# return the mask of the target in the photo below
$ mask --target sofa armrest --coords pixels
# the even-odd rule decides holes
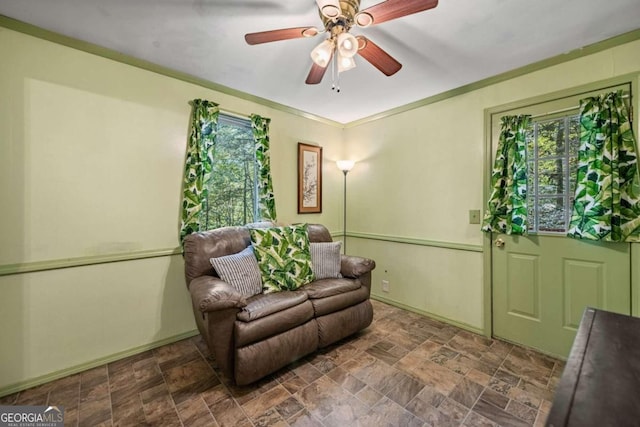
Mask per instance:
[[[218,278],[207,276],[200,276],[191,281],[189,288],[194,306],[198,308],[202,313],[206,312],[217,311],[232,308],[242,308],[246,306],[246,299],[235,289],[232,286]]]
[[[357,278],[365,274],[370,272],[374,269],[376,265],[374,261],[370,259],[361,257],[346,255],[342,255],[341,260],[341,274],[345,277],[353,278]]]

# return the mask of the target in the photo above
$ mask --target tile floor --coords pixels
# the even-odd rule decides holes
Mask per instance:
[[[371,326],[357,335],[298,362],[251,386],[239,387],[232,385],[216,370],[214,362],[200,337],[184,340],[8,396],[0,398],[0,405],[61,405],[65,407],[65,425],[89,426],[248,426],[543,426],[564,363],[526,349],[496,340],[491,340],[440,322],[378,302],[373,300],[375,316]]]

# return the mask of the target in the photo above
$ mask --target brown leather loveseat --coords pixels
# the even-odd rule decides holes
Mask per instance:
[[[316,280],[296,290],[256,295],[246,298],[230,285],[219,278],[211,264],[209,259],[239,253],[251,244],[249,227],[225,227],[209,231],[194,233],[186,237],[184,243],[185,274],[187,285],[191,294],[196,323],[216,360],[219,368],[239,385],[249,384],[320,348],[327,346],[370,325],[373,315],[370,299],[371,271],[376,267],[373,260],[353,256],[341,255],[340,265],[342,278]],[[323,225],[308,224],[309,242],[332,242],[331,235]]]

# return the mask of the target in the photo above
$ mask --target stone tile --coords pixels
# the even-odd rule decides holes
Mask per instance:
[[[2,397],[0,397],[0,405],[8,406],[10,405],[14,405],[18,398],[19,393],[15,393]]]
[[[209,408],[215,420],[220,427],[235,427],[239,425],[252,426],[251,422],[234,399],[229,397],[211,405]]]
[[[501,426],[518,427],[523,427],[530,426],[530,424],[509,413],[504,410],[490,404],[481,399],[473,406],[473,411],[479,414]]]
[[[335,425],[374,426],[380,425],[453,426],[494,426],[544,425],[564,363],[532,351],[497,340],[490,340],[432,319],[374,301],[374,321],[371,327],[290,365],[249,386],[237,386],[219,370],[202,337],[193,337],[2,398],[0,404],[65,404],[67,425],[112,426],[211,425],[215,427],[297,426],[326,427]]]
[[[111,408],[111,419],[115,425],[142,425],[146,423],[145,415],[143,409],[142,403],[138,395],[134,395],[129,399],[114,403],[112,401]],[[84,403],[81,403],[80,411],[80,415],[82,415],[82,410]]]
[[[492,377],[489,375],[485,373],[475,369],[470,369],[470,371],[466,374],[466,378],[472,381],[485,387],[488,386],[489,383]]]
[[[494,375],[495,378],[500,380],[512,386],[517,386],[520,380],[521,379],[517,376],[512,374],[502,369],[499,369]]]
[[[468,408],[472,407],[484,389],[484,387],[469,380],[464,377],[456,386],[453,391],[449,395],[449,397],[459,403]]]
[[[508,397],[514,400],[526,405],[531,408],[536,409],[541,405],[542,399],[538,398],[534,394],[517,387],[515,387],[510,389],[508,393]]]
[[[286,420],[292,417],[304,409],[304,407],[295,397],[290,397],[275,406],[275,408],[282,418]]]
[[[282,383],[282,384],[291,394],[295,394],[299,391],[306,387],[309,384],[301,378],[296,375],[294,377]]]
[[[365,427],[378,426],[392,426],[415,427],[422,427],[423,421],[391,400],[385,397],[366,413],[357,420],[357,425]]]
[[[295,398],[304,405],[307,410],[316,418],[321,419],[325,418],[332,410],[332,406],[337,399],[345,395],[340,393],[341,389],[337,384],[326,377],[322,377],[312,383],[294,395]]]
[[[440,404],[438,408],[441,413],[448,415],[452,419],[459,423],[461,423],[466,417],[470,409],[468,408],[453,400],[454,399],[447,398]]]
[[[330,371],[337,367],[333,360],[325,355],[321,354],[316,354],[318,355],[311,356],[309,360],[312,366],[322,373],[325,374]]]
[[[256,419],[265,413],[270,409],[278,405],[292,396],[281,384],[277,386],[272,388],[266,392],[259,395],[252,400],[242,405],[242,408],[249,418]]]
[[[400,369],[404,369],[409,373],[415,376],[426,385],[432,387],[437,391],[445,395],[449,394],[461,380],[462,376],[442,366],[441,366],[428,360],[416,365],[412,364],[408,366],[402,365]],[[398,365],[400,368],[400,363],[407,358],[403,358]]]
[[[491,389],[485,389],[481,395],[480,399],[487,403],[489,403],[501,409],[505,409],[509,401],[508,397],[495,391]]]
[[[310,364],[305,363],[293,369],[293,372],[307,383],[311,383],[322,376],[323,376],[323,373]]]
[[[374,405],[384,397],[383,395],[372,388],[367,385],[356,394],[356,396],[358,399],[370,407]]]
[[[403,376],[391,390],[387,392],[386,396],[403,407],[413,399],[419,393],[420,393],[425,386],[424,384],[408,376]]]
[[[492,378],[490,382],[488,387],[492,390],[505,396],[508,396],[510,390],[512,386],[498,379],[494,378]]]
[[[78,426],[95,426],[106,422],[110,422],[112,418],[112,410],[109,396],[104,396],[83,402],[79,405],[78,416]]]
[[[306,410],[303,410],[289,419],[288,422],[291,427],[324,427],[324,425],[316,418],[312,415]]]
[[[215,421],[207,405],[201,396],[197,396],[196,398],[190,399],[183,402],[176,407],[178,414],[183,425],[191,427],[201,427],[211,426]]]
[[[446,396],[438,392],[430,387],[426,387],[415,397],[435,407],[437,407],[445,400]]]
[[[444,365],[445,362],[455,358],[460,354],[455,351],[444,346],[434,352],[429,358],[432,361],[441,365]]]
[[[337,383],[343,388],[349,391],[350,393],[355,394],[367,385],[362,381],[347,372],[339,367],[337,367],[327,374],[327,376]]]
[[[438,427],[456,427],[460,425],[460,422],[454,419],[449,415],[444,413],[437,408],[422,400],[417,398],[416,398],[407,405],[406,409],[416,416],[419,419],[424,422],[429,426]]]
[[[323,424],[329,426],[347,426],[356,424],[358,419],[370,412],[370,407],[353,396],[345,396],[345,397],[334,402],[331,412],[322,420]]]
[[[388,350],[394,347],[394,344],[391,344],[385,341],[382,341],[376,344],[375,344],[366,350],[369,354],[386,363],[392,365],[398,361],[401,358],[392,354]],[[388,345],[382,346],[383,343]]]
[[[521,403],[515,400],[511,400],[507,406],[506,409],[507,412],[530,424],[533,424],[536,418],[537,414],[537,410]]]
[[[275,409],[270,409],[259,417],[253,421],[254,426],[261,427],[288,427],[287,423]]]
[[[470,412],[465,420],[462,425],[464,427],[499,427],[497,424],[490,420],[471,410]]]
[[[84,401],[110,395],[109,394],[109,379],[106,366],[101,366],[81,373],[80,378],[80,400]]]

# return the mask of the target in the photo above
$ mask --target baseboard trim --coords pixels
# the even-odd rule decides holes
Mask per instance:
[[[18,382],[5,387],[0,388],[0,397],[8,395],[36,386],[93,368],[131,356],[159,347],[188,338],[198,335],[198,329],[189,331],[147,344],[136,347],[116,353],[84,363],[37,377],[27,380]]]
[[[373,299],[399,308],[429,317],[442,322],[447,323],[465,330],[481,335],[485,336],[483,329],[468,324],[450,319],[446,317],[442,316],[426,311],[415,308],[391,299],[386,298],[378,295],[371,294],[371,299]]]

